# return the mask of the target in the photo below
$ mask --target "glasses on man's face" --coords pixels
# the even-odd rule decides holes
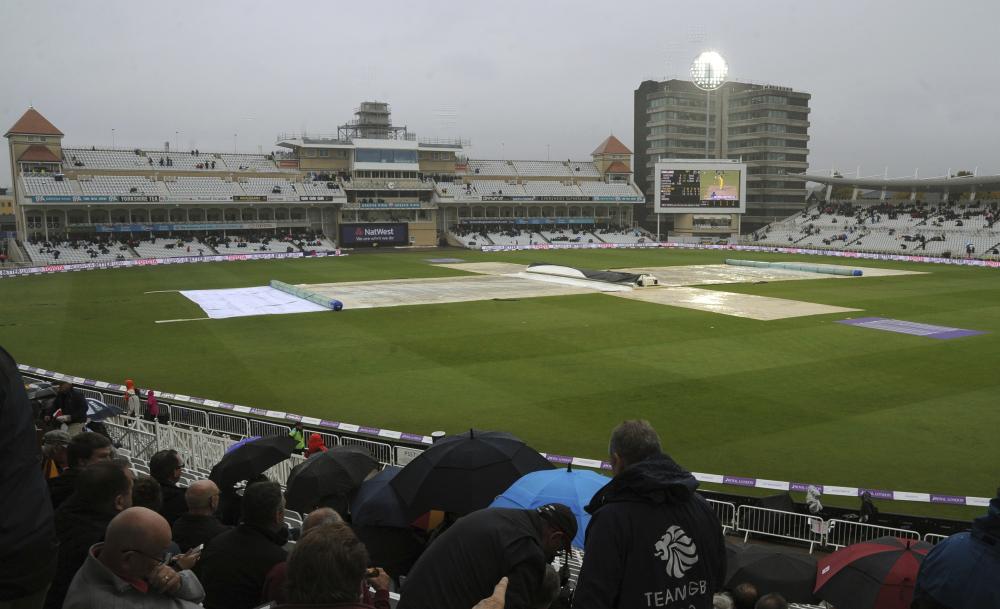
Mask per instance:
[[[176,469],[181,470],[185,469],[185,465],[182,463],[178,463]]]
[[[137,554],[155,562],[155,566],[158,567],[166,564],[171,560],[171,555],[169,552],[165,552],[159,557],[145,553],[136,549],[129,549],[124,552],[131,552]]]

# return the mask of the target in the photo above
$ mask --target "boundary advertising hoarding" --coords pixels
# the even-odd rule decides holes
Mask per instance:
[[[340,225],[339,236],[339,244],[344,247],[359,246],[388,245],[409,245],[408,227],[407,223],[351,223]]]

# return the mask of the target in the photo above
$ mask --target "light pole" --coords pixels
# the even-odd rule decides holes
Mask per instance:
[[[711,113],[710,102],[710,93],[722,87],[725,82],[728,71],[728,65],[723,57],[717,51],[704,51],[696,57],[690,68],[693,83],[700,89],[706,92],[705,141],[705,158],[710,158],[709,140],[710,136],[710,117]]]

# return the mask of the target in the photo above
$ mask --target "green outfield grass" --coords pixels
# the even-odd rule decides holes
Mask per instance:
[[[843,280],[832,279],[719,286],[712,288],[864,309],[855,316],[878,316],[986,331],[987,335],[943,341],[833,324],[845,315],[826,315],[765,322],[609,297],[601,294],[157,324],[154,320],[202,317],[201,309],[178,294],[145,291],[266,285],[270,279],[306,283],[459,275],[424,262],[427,257],[454,256],[469,261],[550,262],[592,268],[722,263],[725,252],[614,250],[488,254],[454,251],[367,254],[338,258],[187,265],[74,273],[0,280],[0,343],[22,363],[103,380],[135,379],[139,386],[409,432],[462,431],[470,427],[511,430],[540,450],[597,458],[605,457],[608,433],[622,418],[647,418],[657,427],[669,452],[690,470],[874,488],[991,496],[1000,482],[1000,373],[1000,270],[860,261],[856,265],[905,268],[929,274]],[[983,510],[910,504],[884,505],[885,510],[967,517]],[[746,259],[845,263],[838,259],[743,254]]]

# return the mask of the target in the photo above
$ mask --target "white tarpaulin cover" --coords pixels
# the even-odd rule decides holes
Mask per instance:
[[[248,288],[200,290],[185,290],[180,293],[200,306],[210,318],[214,319],[247,316],[328,311],[329,309],[270,287],[252,287]]]

